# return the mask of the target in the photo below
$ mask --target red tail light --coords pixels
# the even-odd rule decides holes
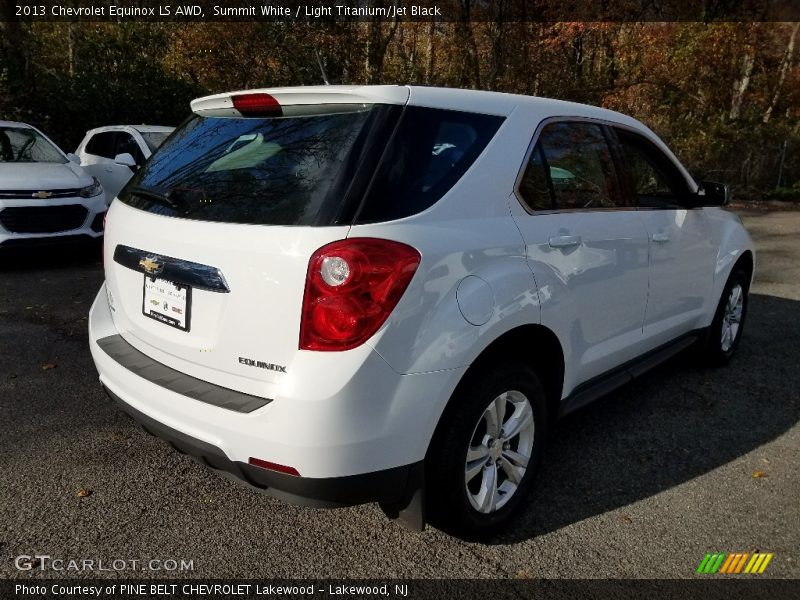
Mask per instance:
[[[264,93],[253,93],[249,94],[241,94],[232,96],[234,108],[240,112],[243,116],[265,117],[269,116],[273,117],[282,115],[282,108],[278,101],[271,95]]]
[[[368,238],[353,238],[332,243],[322,247],[313,254],[309,262],[300,331],[300,349],[323,351],[343,351],[359,346],[373,335],[384,323],[405,291],[419,264],[421,257],[416,249],[398,242]]]

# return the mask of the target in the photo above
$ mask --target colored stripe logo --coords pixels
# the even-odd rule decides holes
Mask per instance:
[[[696,571],[697,574],[763,574],[774,555],[773,553],[748,553],[706,553]]]

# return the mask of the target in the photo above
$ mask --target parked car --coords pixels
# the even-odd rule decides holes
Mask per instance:
[[[142,125],[114,125],[89,130],[75,152],[85,170],[97,178],[105,189],[110,201],[118,195],[120,191],[132,176],[164,141],[174,129],[173,127]]]
[[[714,365],[728,362],[740,342],[754,266],[754,246],[737,216],[720,208],[729,200],[724,184],[697,184],[656,134],[631,117],[600,108],[540,98],[477,91],[398,86],[350,87],[324,86],[227,93],[194,100],[192,116],[134,178],[110,210],[105,241],[105,281],[90,312],[90,345],[101,381],[112,398],[147,429],[208,465],[282,498],[318,506],[338,506],[377,501],[388,515],[420,528],[426,519],[447,531],[472,538],[493,534],[524,502],[554,420],[607,393],[692,344]]]
[[[100,183],[80,167],[76,156],[65,154],[39,130],[25,123],[0,121],[0,248],[37,245],[88,240],[102,236],[104,215],[107,207],[106,197]]]

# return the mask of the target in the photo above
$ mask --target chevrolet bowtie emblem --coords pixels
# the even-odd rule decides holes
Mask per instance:
[[[52,192],[44,191],[39,191],[34,193],[33,192],[32,197],[35,198],[42,199],[46,199],[52,197]]]
[[[156,274],[162,270],[163,266],[162,264],[155,262],[155,260],[149,257],[140,260],[138,264],[144,269],[146,273],[151,274]]]

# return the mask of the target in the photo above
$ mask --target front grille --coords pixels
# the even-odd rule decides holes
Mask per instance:
[[[78,205],[67,205],[63,206],[39,207],[11,207],[0,210],[0,223],[8,231],[14,233],[54,233],[67,231],[79,228],[85,222],[88,212],[85,207]]]
[[[91,228],[94,232],[99,233],[103,232],[104,226],[104,221],[106,213],[102,212],[97,214],[93,220],[91,226]]]
[[[41,192],[38,190],[0,190],[0,200],[8,200],[12,199],[16,200],[49,199],[66,198],[77,197],[80,193],[80,189],[57,189],[55,190],[40,190],[43,192],[49,195],[44,198],[40,198],[36,195]]]

